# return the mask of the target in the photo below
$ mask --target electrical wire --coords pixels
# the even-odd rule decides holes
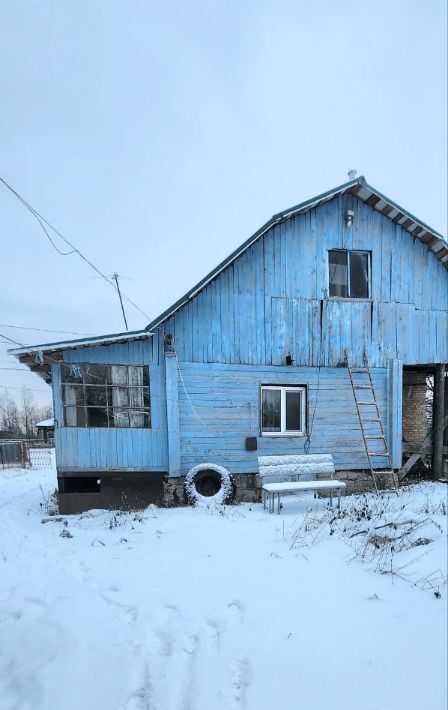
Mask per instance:
[[[13,188],[0,176],[0,181],[20,202],[37,220],[55,249],[60,255],[65,256],[75,253],[85,262],[118,293],[117,285],[109,278],[91,261],[40,214]],[[68,252],[62,252],[54,243],[47,231],[44,225],[48,227],[61,239],[69,246],[72,251]],[[131,299],[121,290],[122,297],[144,316],[148,321],[152,321],[149,315],[144,311]]]
[[[0,324],[0,327],[4,327],[22,330],[29,330],[43,332],[68,334],[72,335],[93,336],[93,333],[85,333],[74,331],[70,331],[51,329],[47,329],[38,327],[22,326],[7,324]]]
[[[22,370],[22,368],[20,367],[0,367],[0,370],[14,370],[17,372],[29,372],[29,370]]]
[[[1,388],[5,389],[26,390],[33,391],[44,392],[48,394],[48,390],[39,389],[26,387],[21,387],[5,385],[0,385]]]

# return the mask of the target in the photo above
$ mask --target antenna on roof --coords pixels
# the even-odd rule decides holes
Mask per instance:
[[[357,170],[353,169],[352,169],[348,171],[348,176],[350,181],[351,180],[355,179],[355,178],[357,174]]]

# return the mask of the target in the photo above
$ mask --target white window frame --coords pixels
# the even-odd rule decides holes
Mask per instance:
[[[327,262],[328,286],[328,296],[330,299],[343,300],[366,301],[371,299],[371,272],[372,274],[371,265],[371,251],[358,249],[344,249],[336,247],[328,249]],[[350,295],[351,286],[350,261],[350,253],[359,254],[367,254],[368,260],[368,296],[363,298],[355,298]],[[334,252],[334,251],[346,253],[347,255],[347,288],[348,296],[336,296],[330,295],[330,252]]]
[[[306,412],[307,388],[303,385],[261,385],[260,392],[260,432],[262,437],[301,437],[306,436]],[[280,420],[281,432],[267,432],[263,431],[262,424],[263,390],[276,390],[281,392],[281,413]],[[286,430],[286,392],[301,392],[301,413],[302,430]]]

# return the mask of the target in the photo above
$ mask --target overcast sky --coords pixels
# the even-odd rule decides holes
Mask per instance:
[[[244,0],[166,2],[99,0],[0,0],[0,174],[107,275],[119,271],[124,291],[152,318],[172,303],[276,212],[346,181],[348,169],[355,168],[374,186],[442,233],[446,234],[446,0],[313,0]],[[1,275],[0,280],[0,332],[24,344],[53,341],[71,335],[12,329],[5,325],[101,334],[124,330],[115,292],[76,256],[59,256],[29,213],[0,184]],[[24,384],[33,390],[38,403],[50,401],[50,390],[36,374],[0,369],[0,383],[17,395]],[[148,323],[138,311],[127,309],[131,329],[143,328]],[[7,346],[0,342],[0,367],[20,367],[6,353]]]

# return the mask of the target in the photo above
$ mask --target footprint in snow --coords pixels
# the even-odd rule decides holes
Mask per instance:
[[[124,710],[156,710],[156,706],[152,703],[153,691],[148,664],[146,663],[143,670],[141,678],[141,683],[138,688],[131,693],[124,707]]]
[[[233,694],[233,699],[236,705],[245,706],[247,698],[247,691],[251,683],[252,677],[252,673],[250,661],[246,658],[239,658],[234,663],[231,670],[231,683]]]
[[[229,603],[228,606],[229,614],[232,620],[236,623],[240,623],[244,620],[245,614],[245,608],[240,600],[236,599]]]

